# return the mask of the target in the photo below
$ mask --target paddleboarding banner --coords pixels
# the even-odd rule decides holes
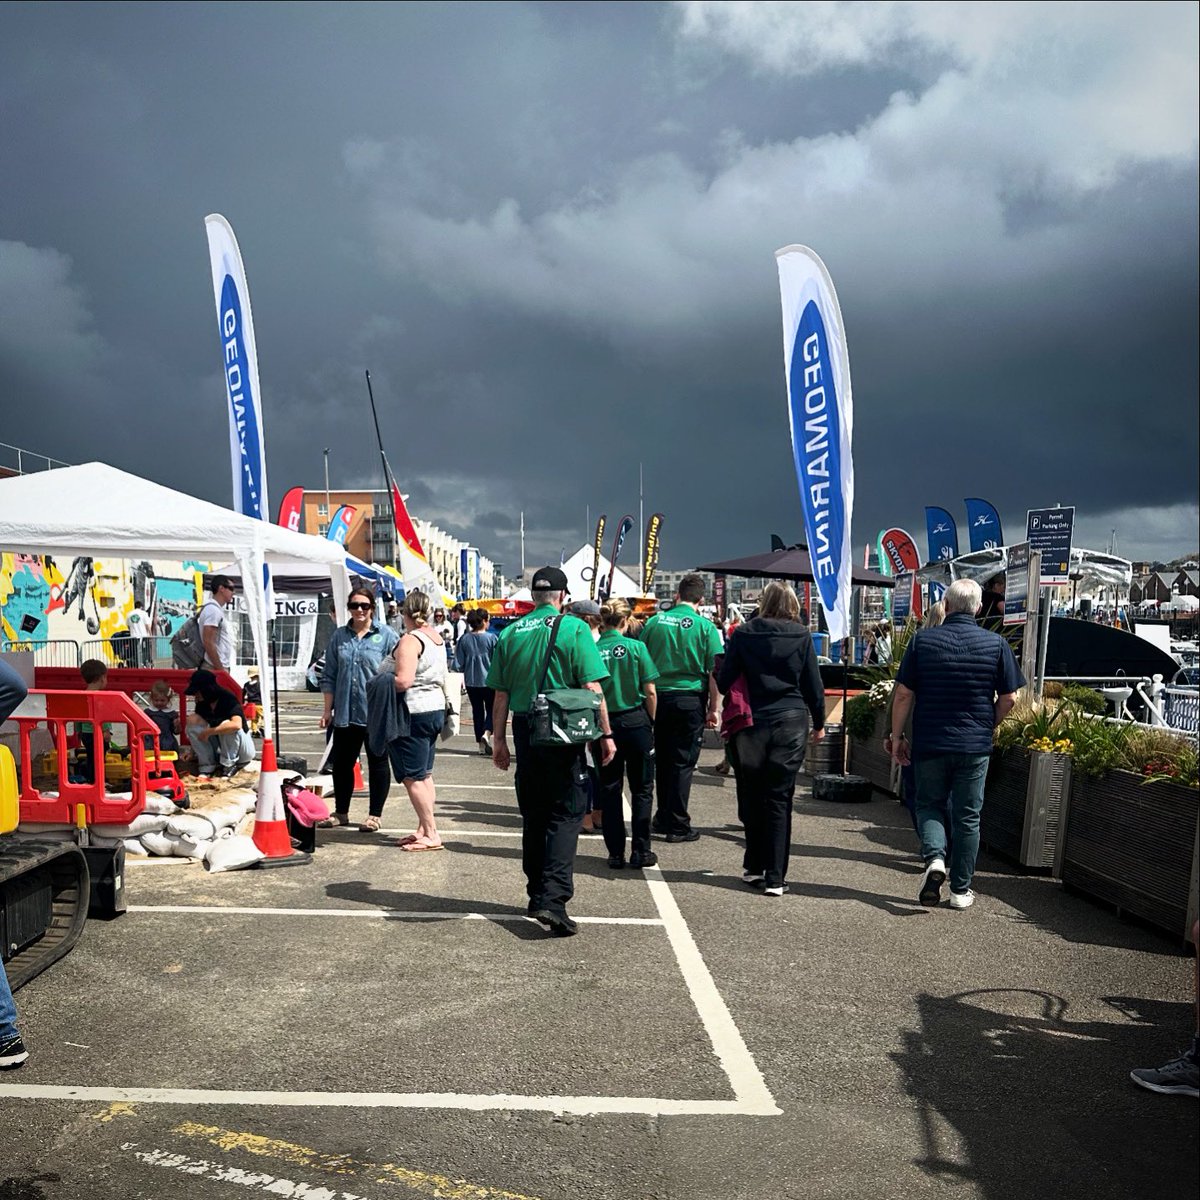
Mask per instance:
[[[613,549],[610,561],[608,580],[602,598],[606,599],[612,595],[618,561],[625,539],[634,525],[634,518],[630,515],[625,515],[619,523],[614,538]]]
[[[939,507],[926,507],[928,562],[951,560],[959,556],[957,525],[953,517],[946,509]]]
[[[851,635],[851,527],[854,491],[852,451],[853,409],[849,363],[844,327],[836,293],[828,271],[818,255],[806,246],[792,245],[776,251],[781,293],[785,375],[792,446],[812,568],[831,637],[836,642]]]
[[[651,591],[659,559],[659,543],[661,526],[664,518],[662,513],[655,513],[648,519],[645,534],[643,561],[643,590],[647,592]]]
[[[269,521],[265,454],[256,345],[247,282],[238,243],[229,222],[220,214],[210,214],[205,221],[222,351],[222,364],[228,401],[233,489],[233,508],[242,514]]]
[[[327,533],[327,539],[344,546],[348,535],[351,523],[357,512],[356,506],[342,505],[335,513],[330,523]]]
[[[596,599],[602,553],[602,546],[606,523],[606,514],[601,514],[597,522],[594,538],[594,557],[591,577],[589,581],[589,599]]]
[[[882,552],[881,562],[887,561],[888,567],[887,573],[898,576],[904,573],[915,574],[921,565],[918,551],[914,540],[904,529],[892,528],[883,532],[880,537],[880,544]],[[910,612],[918,618],[922,616],[921,592],[910,589],[911,597]],[[892,619],[895,623],[899,623],[901,618],[893,610]],[[896,590],[897,594],[903,585],[898,581]]]
[[[302,513],[304,490],[301,486],[297,486],[288,491],[281,502],[277,524],[294,532],[301,532]]]
[[[978,498],[966,498],[964,502],[968,517],[970,548],[971,552],[1003,546],[1003,536],[999,514],[995,507],[988,501]]]

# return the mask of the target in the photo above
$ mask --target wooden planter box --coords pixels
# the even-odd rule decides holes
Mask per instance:
[[[1099,777],[1076,775],[1071,788],[1060,871],[1064,883],[1144,919],[1174,935],[1188,936],[1194,915],[1200,793],[1196,789],[1169,782],[1143,783],[1139,776],[1123,771],[1110,771]]]
[[[883,746],[885,712],[881,711],[876,717],[874,732],[869,740],[864,741],[853,737],[848,737],[848,773],[868,779],[876,790],[892,795],[896,795],[891,786],[891,759]]]
[[[1013,748],[994,754],[989,769],[981,818],[980,840],[993,849],[1025,866],[1054,871],[1061,856],[1062,837],[1072,775],[1070,756]]]

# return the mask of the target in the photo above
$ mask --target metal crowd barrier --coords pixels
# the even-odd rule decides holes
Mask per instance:
[[[78,668],[82,660],[79,645],[74,641],[62,639],[56,640],[27,640],[11,641],[7,639],[0,639],[0,653],[9,654],[24,653],[33,655],[35,667],[67,667]]]
[[[111,666],[141,668],[168,669],[173,666],[173,657],[169,638],[159,636],[137,637],[117,637],[87,641],[81,647],[81,660],[98,659]]]

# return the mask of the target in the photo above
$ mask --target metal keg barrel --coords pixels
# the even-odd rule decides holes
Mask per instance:
[[[820,742],[809,741],[805,761],[805,772],[811,776],[822,774],[845,774],[845,738],[844,727],[839,724],[826,724],[824,737]]]

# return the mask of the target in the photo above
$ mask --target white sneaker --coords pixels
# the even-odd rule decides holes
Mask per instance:
[[[941,887],[945,883],[947,875],[944,859],[936,858],[927,865],[922,877],[919,893],[919,903],[927,907],[935,907],[939,904]]]
[[[949,904],[950,908],[958,910],[964,910],[972,906],[976,900],[975,893],[969,889],[963,893],[951,893],[949,899]]]
[[[756,887],[761,886],[764,882],[765,876],[761,873],[756,873],[745,871],[742,875],[742,881],[748,885]]]

